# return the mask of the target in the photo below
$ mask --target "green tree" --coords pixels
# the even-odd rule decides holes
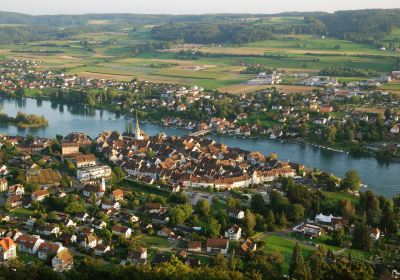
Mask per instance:
[[[266,222],[268,231],[274,231],[274,230],[276,226],[275,216],[272,210],[270,208],[267,213],[266,220],[265,220]]]
[[[309,263],[310,270],[312,277],[313,280],[320,280],[327,279],[325,278],[329,270],[329,266],[325,258],[325,254],[322,248],[320,247],[317,251],[312,254],[310,258]]]
[[[336,246],[340,247],[344,245],[345,237],[345,233],[343,229],[344,228],[340,228],[334,231],[333,230],[332,237],[332,243]]]
[[[341,182],[341,188],[347,190],[351,190],[355,191],[359,189],[361,184],[361,180],[359,176],[357,171],[353,170],[349,170],[351,171],[346,172],[345,177]]]
[[[358,249],[365,250],[369,250],[371,247],[371,241],[370,237],[368,233],[368,228],[365,222],[357,222],[355,225],[353,235],[352,243],[353,247]]]
[[[251,198],[251,210],[255,213],[262,214],[264,213],[266,208],[266,204],[264,199],[262,195],[260,194],[254,194]]]
[[[247,209],[245,213],[245,223],[246,231],[248,235],[249,236],[255,235],[254,234],[254,228],[256,224],[256,218],[254,214],[248,209]]]
[[[216,219],[212,218],[211,218],[209,222],[208,228],[209,236],[212,237],[218,237],[220,236],[221,226]]]
[[[208,217],[211,213],[211,207],[208,201],[209,200],[201,199],[197,202],[195,209],[198,214],[204,216]]]
[[[303,258],[302,251],[300,247],[300,244],[297,242],[293,250],[289,270],[289,275],[292,279],[296,279],[307,280],[311,279],[310,269],[309,268],[305,262]]]

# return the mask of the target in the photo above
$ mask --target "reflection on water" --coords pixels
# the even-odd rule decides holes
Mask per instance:
[[[400,193],[400,164],[396,163],[392,164],[378,161],[372,158],[360,158],[332,151],[320,149],[311,145],[292,143],[282,143],[277,141],[237,138],[213,135],[213,139],[231,146],[253,151],[259,151],[267,155],[273,152],[277,153],[280,159],[304,164],[309,167],[313,167],[342,176],[350,169],[357,170],[363,180],[371,189],[383,195],[390,196],[396,193]],[[80,131],[87,132],[93,139],[103,130],[115,130],[123,132],[127,121],[114,113],[103,110],[95,110],[83,105],[59,104],[45,100],[39,101],[31,99],[0,99],[0,103],[3,107],[3,111],[13,117],[19,111],[30,114],[44,115],[49,122],[49,126],[44,128],[36,128],[20,129],[13,126],[0,126],[0,132],[5,132],[11,135],[25,135],[29,134],[53,138],[57,134],[65,135],[73,131]],[[152,135],[163,132],[169,135],[185,135],[188,131],[181,129],[169,128],[142,122],[141,127],[147,134]]]

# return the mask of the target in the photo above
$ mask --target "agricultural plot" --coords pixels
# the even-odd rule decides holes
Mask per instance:
[[[163,54],[152,52],[143,53],[136,57],[126,58],[138,44],[149,42],[157,42],[151,38],[150,31],[153,26],[141,26],[134,30],[125,28],[117,32],[85,33],[73,37],[69,40],[36,42],[22,45],[6,46],[0,47],[0,55],[10,58],[27,59],[41,61],[40,67],[45,70],[58,69],[67,69],[68,73],[77,74],[89,77],[127,81],[135,78],[155,82],[167,82],[191,86],[195,84],[210,90],[216,90],[237,94],[246,93],[269,88],[271,86],[259,86],[242,84],[256,75],[239,74],[244,68],[243,63],[264,65],[269,68],[284,70],[288,73],[297,72],[318,73],[321,69],[337,66],[351,68],[369,69],[384,73],[392,71],[398,58],[396,53],[381,51],[373,46],[328,38],[320,39],[304,35],[276,35],[275,39],[240,45],[230,45],[200,49],[209,56],[180,59],[174,54]],[[295,80],[286,77],[279,89],[291,92],[301,92],[312,90],[312,88],[294,86]],[[302,21],[300,17],[272,17],[263,20],[263,24],[284,24]],[[384,89],[400,93],[400,87],[396,84],[385,85]],[[110,24],[113,22],[100,22],[96,20],[87,23],[91,25]],[[83,41],[90,42],[91,49],[81,46]],[[342,80],[350,81],[358,79],[342,77]]]

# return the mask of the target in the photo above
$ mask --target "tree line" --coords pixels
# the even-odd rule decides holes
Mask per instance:
[[[182,41],[189,43],[209,44],[214,43],[245,43],[263,40],[272,39],[273,34],[272,31],[272,27],[263,25],[239,23],[225,24],[227,23],[219,24],[212,24],[194,23],[190,24],[182,23],[171,23],[168,24],[157,26],[152,29],[152,36],[154,39],[168,41]]]

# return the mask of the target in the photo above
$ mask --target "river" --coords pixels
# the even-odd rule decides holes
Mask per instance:
[[[359,158],[343,153],[321,149],[307,144],[290,143],[271,140],[233,138],[229,136],[220,136],[214,135],[210,137],[229,146],[238,147],[246,150],[259,151],[267,155],[272,152],[277,153],[280,159],[299,163],[341,176],[347,171],[353,169],[358,171],[363,182],[376,193],[389,197],[400,192],[400,163],[382,163],[373,158]],[[10,116],[15,116],[19,111],[30,114],[44,115],[49,122],[49,126],[44,128],[29,128],[25,129],[0,124],[0,133],[6,133],[10,135],[31,135],[54,138],[56,134],[65,135],[73,131],[86,132],[94,139],[102,130],[116,130],[121,132],[125,131],[126,120],[114,113],[102,110],[94,110],[82,105],[75,106],[56,104],[46,100],[41,101],[32,99],[8,99],[0,98],[0,105],[3,111]],[[186,130],[165,127],[147,123],[141,123],[141,127],[147,134],[152,135],[163,132],[169,135],[186,135]]]

